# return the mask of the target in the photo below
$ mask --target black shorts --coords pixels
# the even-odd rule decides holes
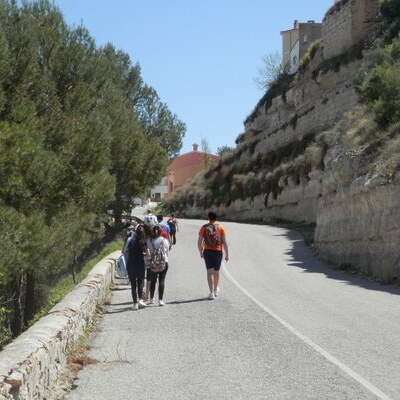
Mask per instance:
[[[213,269],[218,271],[220,269],[222,261],[223,253],[222,251],[216,250],[205,249],[203,253],[204,254],[204,258],[207,270],[209,269]]]

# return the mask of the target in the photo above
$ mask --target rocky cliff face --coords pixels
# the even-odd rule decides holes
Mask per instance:
[[[237,147],[233,153],[217,161],[209,171],[198,176],[183,192],[174,198],[174,207],[189,216],[202,216],[211,206],[223,218],[234,220],[254,220],[259,221],[279,218],[283,220],[315,224],[315,244],[322,258],[337,264],[350,264],[365,272],[389,281],[400,277],[400,211],[399,207],[400,179],[395,173],[389,180],[371,172],[371,155],[363,147],[351,146],[347,148],[345,141],[338,139],[347,134],[357,122],[357,116],[346,120],[348,112],[358,107],[359,101],[355,88],[355,81],[360,71],[369,70],[375,59],[374,51],[361,51],[360,29],[355,22],[362,20],[362,13],[370,17],[377,9],[377,0],[350,0],[341,2],[329,11],[324,21],[323,31],[330,33],[322,44],[312,49],[310,60],[295,77],[287,77],[269,90],[245,122],[246,131],[237,140]],[[344,38],[348,30],[355,41],[342,47],[331,38],[336,29]]]
[[[246,133],[238,139],[238,145],[234,153],[218,162],[204,180],[204,185],[209,186],[221,169],[232,168],[233,172],[226,177],[232,186],[241,176],[246,178],[242,185],[243,192],[239,199],[231,192],[231,204],[220,200],[216,193],[219,188],[212,188],[213,196],[212,205],[222,217],[242,220],[265,219],[270,217],[299,222],[316,223],[318,201],[321,196],[323,179],[325,172],[322,150],[317,148],[314,155],[309,155],[305,163],[301,159],[306,150],[315,143],[319,134],[333,126],[344,114],[359,102],[354,89],[354,79],[361,68],[366,68],[371,61],[371,56],[365,57],[355,54],[350,62],[326,64],[321,67],[323,49],[319,49],[307,70],[297,77],[288,90],[272,98],[264,98],[245,122]],[[250,195],[249,182],[252,172],[261,188],[265,182],[272,181],[269,190],[262,190],[254,195]],[[185,214],[196,215],[203,212],[201,199],[195,197],[194,203],[189,206],[185,203]],[[277,175],[276,180],[271,177]],[[209,206],[206,201],[205,208]]]
[[[252,220],[259,221],[279,218],[283,220],[315,224],[315,243],[320,256],[329,262],[356,267],[363,272],[380,278],[388,282],[400,277],[400,210],[399,206],[400,192],[400,179],[395,175],[391,181],[378,176],[371,176],[368,157],[364,151],[347,150],[333,138],[326,149],[318,148],[318,137],[341,120],[346,113],[358,105],[358,99],[354,89],[354,79],[361,69],[366,69],[372,64],[373,54],[364,52],[364,57],[340,66],[338,70],[320,71],[312,77],[313,67],[292,85],[285,97],[281,95],[273,99],[267,108],[261,103],[256,111],[246,122],[248,132],[253,132],[250,139],[245,135],[227,164],[222,158],[201,181],[200,186],[213,187],[217,174],[228,165],[236,170],[230,177],[230,185],[234,188],[239,175],[251,174],[252,178],[244,182],[244,194],[230,202],[220,201],[215,189],[206,191],[204,196],[212,196],[208,203],[194,195],[191,204],[187,203],[182,211],[189,216],[204,216],[209,207],[213,207],[222,218],[234,220]],[[304,156],[312,146],[317,146],[311,154],[307,169],[300,163],[294,174],[289,168],[296,168],[296,160]],[[264,184],[277,171],[282,171],[275,182],[275,190],[265,190]],[[259,179],[258,184],[262,189],[260,194],[251,195],[252,179]],[[287,154],[285,150],[305,141],[306,145],[300,147],[300,151]],[[254,164],[261,153],[264,161],[254,173]],[[274,165],[267,160],[276,156],[282,150],[281,159]],[[315,59],[314,65],[320,63]],[[313,153],[316,160],[312,160]]]
[[[326,168],[322,179],[321,196],[317,203],[315,240],[316,246],[323,258],[330,262],[345,265],[351,265],[365,273],[378,277],[387,282],[400,277],[400,210],[399,206],[400,192],[400,179],[398,175],[390,183],[378,176],[372,177],[364,172],[366,160],[363,152],[340,155],[335,154],[335,149],[331,149],[325,157]]]

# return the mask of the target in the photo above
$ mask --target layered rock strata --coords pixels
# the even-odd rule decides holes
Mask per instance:
[[[332,129],[345,115],[360,103],[355,88],[355,82],[360,71],[367,70],[374,64],[375,55],[373,51],[361,51],[362,43],[374,30],[379,19],[379,2],[375,0],[342,0],[329,10],[323,22],[323,40],[319,47],[315,46],[308,65],[303,65],[300,71],[289,84],[272,88],[260,101],[253,112],[245,121],[246,133],[237,139],[238,146],[229,157],[230,165],[221,159],[201,181],[205,191],[213,196],[209,202],[205,201],[204,195],[193,195],[192,200],[184,202],[184,213],[189,216],[204,216],[211,206],[223,218],[240,221],[244,220],[265,221],[277,219],[315,224],[315,243],[321,257],[334,264],[349,265],[389,282],[400,278],[400,206],[400,178],[395,173],[390,181],[374,175],[365,166],[364,154],[352,151],[347,152],[337,144],[331,143],[329,148],[325,148],[320,161],[310,163],[311,167],[302,167],[300,158],[304,156],[306,147],[313,144],[324,131]],[[232,200],[215,190],[221,183],[228,190],[226,183],[231,178]],[[252,160],[262,159],[253,169]],[[247,195],[242,182],[249,182]],[[241,192],[236,188],[242,178]],[[231,174],[221,172],[231,168]]]

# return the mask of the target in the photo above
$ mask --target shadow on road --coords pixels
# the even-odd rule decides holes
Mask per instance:
[[[322,273],[328,278],[343,281],[350,285],[358,286],[368,290],[372,290],[384,292],[396,295],[400,295],[400,288],[395,287],[392,285],[386,285],[376,281],[371,277],[355,272],[353,273],[349,271],[335,268],[335,267],[319,259],[315,256],[310,248],[306,246],[303,238],[299,232],[289,230],[286,232],[276,236],[285,237],[292,243],[293,247],[287,250],[286,254],[292,258],[289,260],[288,265],[302,269],[305,273]]]
[[[206,298],[201,298],[197,299],[187,300],[178,301],[168,302],[168,304],[174,305],[181,304],[185,304],[197,302],[208,301],[210,301]]]
[[[130,306],[131,307],[126,307],[114,309],[108,310],[102,313],[105,314],[115,314],[124,312],[128,311],[132,311],[132,307]],[[128,303],[131,304],[133,303]]]
[[[124,305],[132,305],[132,301],[128,301],[130,302],[116,303],[112,303],[108,304],[111,306]]]
[[[129,285],[126,285],[122,286],[116,286],[111,288],[111,291],[116,291],[131,290],[131,287]]]

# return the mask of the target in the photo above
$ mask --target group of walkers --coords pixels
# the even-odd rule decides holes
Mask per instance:
[[[162,215],[154,216],[150,209],[141,224],[132,220],[126,225],[127,235],[122,252],[125,258],[127,272],[131,287],[134,311],[143,308],[150,304],[155,304],[155,297],[156,287],[158,282],[158,305],[165,306],[164,299],[165,281],[169,266],[168,258],[169,252],[176,243],[176,233],[179,229],[177,219],[173,213],[164,225]],[[211,210],[208,215],[210,221],[201,227],[197,243],[200,257],[204,259],[207,271],[207,280],[210,292],[207,299],[214,300],[219,294],[219,272],[223,256],[225,253],[225,261],[229,260],[228,246],[224,227],[216,222],[218,217]]]
[[[158,282],[158,304],[163,307],[165,304],[163,300],[165,285],[165,280],[168,269],[168,256],[173,244],[176,244],[176,232],[178,229],[178,221],[172,213],[166,224],[162,223],[163,219],[162,215],[154,216],[150,209],[145,217],[143,223],[139,223],[135,220],[131,219],[126,226],[127,235],[122,252],[125,258],[127,272],[131,287],[133,303],[133,309],[145,308],[147,304],[155,304],[155,290]]]

